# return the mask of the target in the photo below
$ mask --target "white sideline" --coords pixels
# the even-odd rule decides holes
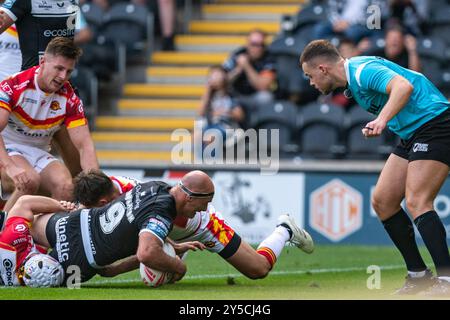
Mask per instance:
[[[337,268],[309,269],[311,270],[285,271],[274,271],[270,272],[269,276],[283,275],[304,274],[334,273],[341,273],[359,271],[366,271],[368,266],[364,267],[359,267]],[[103,280],[99,280],[87,282],[81,286],[88,287],[90,285],[109,284],[132,283],[139,283],[143,281],[139,279],[105,279]],[[196,275],[186,276],[182,279],[190,280],[195,279],[212,279],[232,277],[245,277],[239,273],[231,273],[229,274],[216,274]],[[406,268],[405,265],[387,265],[385,266],[379,266],[381,270],[393,270],[397,269]]]

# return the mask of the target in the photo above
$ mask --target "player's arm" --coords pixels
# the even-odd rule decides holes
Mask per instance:
[[[113,277],[123,273],[129,272],[135,270],[139,268],[140,263],[136,255],[131,256],[123,259],[110,265],[108,265],[100,269],[98,269],[97,273],[102,276],[105,277]]]
[[[4,10],[0,8],[0,34],[2,33],[10,27],[14,22],[14,21]]]
[[[80,158],[78,149],[74,146],[71,140],[65,127],[61,127],[61,129],[56,132],[53,136],[52,143],[52,148],[55,148],[57,152],[62,158],[64,161],[64,163],[71,173],[72,177],[74,177],[82,171],[80,164]]]
[[[47,197],[41,196],[25,195],[20,197],[14,205],[10,210],[8,214],[8,218],[16,216],[22,217],[30,221],[34,221],[34,215],[38,214],[47,213],[53,213],[59,211],[70,211],[75,208],[75,204],[65,201],[60,201]]]
[[[202,250],[206,249],[206,246],[202,243],[198,241],[191,241],[178,243],[169,238],[166,238],[166,241],[174,247],[175,251],[176,254],[180,256],[182,255],[189,250],[196,251],[197,249]]]
[[[365,128],[363,130],[363,134],[367,137],[372,137],[379,136],[385,128],[387,124],[394,116],[400,112],[402,108],[406,105],[414,89],[413,85],[406,79],[400,75],[396,75],[392,80],[390,80],[386,88],[386,92],[389,96],[388,100],[376,119],[366,124]]]
[[[99,169],[99,166],[95,150],[94,143],[91,137],[90,132],[87,125],[83,125],[72,128],[68,128],[68,131],[70,138],[75,146],[78,150],[80,155],[80,163],[83,170],[86,171],[90,169]]]
[[[32,6],[32,1],[28,0],[15,0],[11,1],[2,1],[2,5],[0,9],[0,33],[4,32],[8,28],[15,22],[22,19],[22,18],[31,14]]]
[[[133,255],[112,264],[104,267],[98,270],[98,274],[104,277],[112,277],[128,272],[135,270],[139,268],[140,262],[136,255]],[[170,243],[174,248],[177,255],[182,254],[189,250],[195,251],[198,249],[202,250],[206,248],[203,244],[197,241],[187,242],[178,244],[172,240],[166,237],[166,241]]]
[[[25,169],[18,166],[13,162],[6,149],[4,141],[2,136],[0,134],[0,164],[3,168],[8,176],[12,179],[15,187],[19,190],[24,190],[30,179]],[[0,83],[0,132],[4,130],[7,126],[10,114],[12,110],[15,103],[14,94],[11,88],[12,84],[6,80]]]
[[[13,180],[15,187],[19,190],[24,190],[25,186],[30,180],[25,170],[14,163],[11,158],[8,154],[5,145],[4,140],[0,134],[0,162],[4,169],[7,175]],[[6,108],[10,108],[0,98],[0,132],[6,128],[10,113]]]
[[[185,263],[177,257],[172,257],[166,254],[163,250],[163,240],[151,232],[141,232],[139,238],[139,242],[136,256],[140,262],[151,268],[166,272],[174,273],[173,281],[177,281],[183,277],[187,270]]]
[[[376,59],[359,67],[355,75],[356,82],[362,89],[374,91],[388,96],[387,102],[385,104],[382,108],[376,119],[366,124],[365,128],[362,131],[363,135],[367,137],[375,137],[381,135],[387,124],[407,103],[414,89],[413,85],[405,78],[393,70],[383,64],[383,62]]]
[[[395,115],[399,113],[402,108],[406,105],[414,89],[413,85],[409,81],[403,77],[397,74],[387,85],[386,91],[389,96],[388,100],[378,117],[386,123],[392,119]]]

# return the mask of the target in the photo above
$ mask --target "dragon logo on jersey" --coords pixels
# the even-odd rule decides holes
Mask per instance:
[[[53,101],[50,106],[50,109],[53,111],[57,111],[61,109],[60,105],[58,101]]]

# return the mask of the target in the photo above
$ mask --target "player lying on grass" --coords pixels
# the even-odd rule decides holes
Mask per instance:
[[[315,247],[309,234],[304,230],[299,228],[291,217],[285,214],[279,217],[279,223],[271,235],[261,242],[256,250],[244,241],[240,237],[223,219],[210,202],[207,209],[199,210],[191,217],[179,214],[173,222],[173,228],[168,234],[170,238],[178,242],[193,241],[201,241],[210,252],[217,253],[244,275],[252,279],[264,278],[272,269],[286,242],[290,242],[307,253],[311,253]],[[90,170],[88,173],[84,172],[79,174],[74,181],[74,198],[86,207],[96,207],[104,205],[141,184],[137,181],[132,179],[120,177],[109,177],[99,170]],[[182,180],[175,188],[184,193],[184,197],[193,199],[205,196],[196,192]],[[134,258],[130,257],[128,261],[124,261],[122,265],[118,264],[111,268],[104,269],[104,276],[114,276],[126,270],[125,264],[129,264]],[[136,264],[136,268],[140,265]]]
[[[32,287],[52,287],[61,285],[64,278],[64,272],[60,263],[50,256],[44,253],[47,252],[35,244],[31,235],[30,229],[33,223],[35,214],[69,210],[74,209],[74,204],[63,201],[59,201],[46,197],[25,195],[21,197],[10,210],[4,229],[0,234],[0,284],[4,286],[13,286],[26,285]]]
[[[65,284],[70,276],[67,271],[70,266],[79,266],[81,282],[87,281],[96,274],[102,274],[105,267],[122,259],[135,255],[135,260],[125,260],[126,264],[121,263],[122,272],[135,269],[140,262],[151,268],[174,274],[171,281],[176,282],[183,277],[187,270],[184,262],[177,257],[171,257],[164,253],[162,247],[173,224],[173,220],[178,216],[193,217],[197,211],[205,211],[214,194],[214,187],[208,176],[202,172],[197,171],[186,174],[182,180],[197,196],[188,197],[179,186],[172,187],[162,182],[154,181],[138,185],[129,192],[119,197],[107,205],[99,208],[85,209],[79,209],[73,212],[60,212],[50,215],[44,215],[36,219],[32,232],[34,240],[41,245],[53,248],[50,255],[60,262],[66,273],[65,278]],[[181,254],[190,249],[195,250],[204,246],[197,242],[179,244],[177,254]]]

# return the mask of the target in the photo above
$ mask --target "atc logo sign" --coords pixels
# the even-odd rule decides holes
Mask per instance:
[[[362,194],[339,179],[335,179],[312,192],[310,196],[310,216],[309,214],[310,225],[313,229],[332,241],[337,242],[348,236],[361,228],[362,224]]]

